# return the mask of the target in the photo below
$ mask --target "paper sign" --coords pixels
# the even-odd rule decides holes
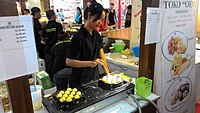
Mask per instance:
[[[159,42],[160,39],[161,27],[163,12],[161,9],[157,8],[147,8],[147,14],[146,25],[145,40],[145,45],[148,44],[156,43]]]
[[[9,79],[18,77],[24,75],[30,74],[38,71],[38,66],[37,55],[36,50],[34,37],[33,26],[32,16],[14,16],[12,17],[0,17],[0,81],[8,80]]]

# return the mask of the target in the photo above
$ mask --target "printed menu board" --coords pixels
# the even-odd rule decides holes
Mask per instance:
[[[0,17],[0,80],[2,81],[28,74],[30,74],[38,71],[38,67],[37,56],[36,50],[34,37],[33,26],[32,16],[15,16],[13,17]]]
[[[161,92],[162,97],[161,99],[162,103],[161,108],[161,113],[194,113],[195,107],[195,50],[195,45],[196,27],[197,1],[193,0],[172,0],[174,1],[166,0],[161,0],[161,7],[163,10],[163,17],[161,37],[161,77]]]

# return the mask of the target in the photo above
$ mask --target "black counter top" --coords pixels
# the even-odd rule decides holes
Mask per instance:
[[[60,109],[57,105],[56,107],[56,103],[53,97],[52,96],[47,98],[43,98],[43,103],[46,108],[49,112],[50,113],[73,113],[80,110],[92,105],[99,102],[103,100],[111,97],[125,91],[129,90],[129,91],[134,89],[134,85],[133,84],[125,83],[118,87],[110,90],[106,90],[99,86],[98,81],[94,81],[84,86],[79,88],[82,92],[85,99],[81,102],[66,109]]]

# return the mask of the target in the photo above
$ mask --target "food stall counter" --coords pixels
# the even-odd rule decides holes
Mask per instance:
[[[129,58],[123,58],[121,53],[107,53],[105,54],[107,61],[108,65],[111,72],[115,71],[124,72],[124,74],[129,76],[133,78],[138,77],[139,62],[139,58],[137,57],[131,56],[133,55],[129,56],[127,57]]]

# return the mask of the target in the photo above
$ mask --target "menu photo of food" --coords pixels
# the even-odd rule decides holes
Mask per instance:
[[[175,111],[179,109],[185,105],[190,96],[189,96],[191,93],[192,88],[191,85],[191,80],[189,78],[185,77],[181,78],[179,78],[174,81],[171,85],[167,91],[165,98],[166,102],[165,100],[165,108],[169,111]]]
[[[188,44],[188,42],[187,38],[183,32],[179,31],[174,31],[176,32],[172,32],[166,39],[163,43],[162,46],[162,52],[166,59],[170,61],[174,60],[173,59],[173,57],[176,53],[178,54],[182,54],[186,53],[187,48]]]
[[[184,44],[182,38],[180,36],[174,37],[176,36],[172,36],[170,40],[168,42],[168,53],[172,55],[176,54],[174,53],[182,54],[186,52],[186,44]]]
[[[178,54],[176,53],[172,62],[171,67],[171,71],[170,69],[171,73],[171,76],[174,78],[182,75],[183,76],[188,76],[192,70],[192,59],[191,55],[187,54]]]

